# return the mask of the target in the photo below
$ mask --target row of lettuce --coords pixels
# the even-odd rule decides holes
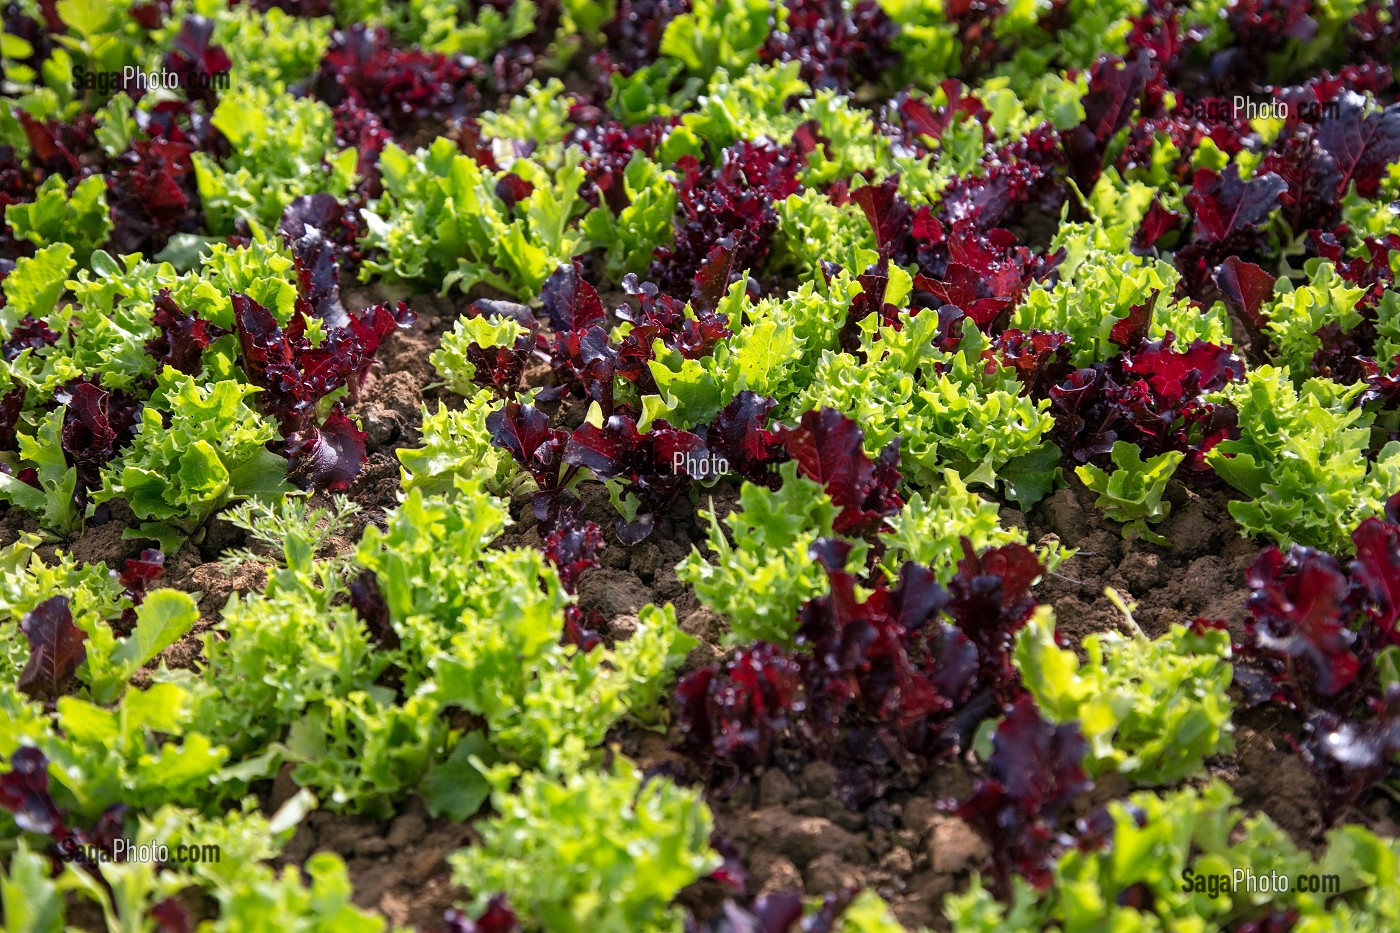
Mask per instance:
[[[1395,111],[1316,79],[1281,95],[1326,116],[1260,120],[1199,116],[1171,96],[1168,62],[1103,59],[1073,76],[1042,72],[1032,88],[1005,76],[898,97],[881,112],[803,80],[799,61],[748,64],[731,48],[685,105],[597,113],[550,79],[473,120],[476,143],[442,138],[422,149],[340,150],[332,106],[289,90],[327,54],[324,42],[294,61],[272,41],[219,49],[237,81],[214,102],[115,96],[88,120],[94,160],[59,130],[91,100],[51,101],[63,82],[41,75],[8,137],[18,163],[57,164],[42,184],[4,209],[14,257],[3,308],[7,386],[0,440],[12,451],[2,493],[60,536],[71,534],[109,498],[126,498],[149,533],[170,546],[230,498],[205,474],[227,472],[233,485],[273,484],[271,462],[250,452],[274,437],[295,485],[343,489],[364,461],[364,437],[334,403],[357,389],[380,341],[408,312],[384,305],[351,320],[338,297],[337,261],[374,280],[469,291],[485,285],[532,303],[547,302],[561,266],[583,256],[582,279],[643,294],[655,284],[639,319],[614,326],[598,311],[550,313],[551,335],[474,324],[460,344],[513,356],[483,372],[451,374],[510,396],[531,353],[550,352],[561,384],[648,430],[659,421],[685,431],[710,422],[744,390],[771,400],[778,420],[833,406],[859,421],[872,455],[899,437],[907,487],[928,496],[958,480],[1030,506],[1072,469],[1111,518],[1156,541],[1170,478],[1225,483],[1242,495],[1230,510],[1244,532],[1336,551],[1397,485],[1392,361],[1400,347],[1393,202],[1400,194]],[[159,442],[141,407],[181,424],[194,397],[160,375],[162,366],[259,389],[257,426],[230,460],[186,468],[193,490],[169,489],[166,468],[195,437]],[[176,200],[205,226],[162,253],[172,264],[108,255],[114,234],[132,227],[117,203],[130,190]],[[149,44],[188,57],[189,22],[208,23],[206,44],[278,18],[237,7],[156,30]],[[185,147],[142,185],[120,174],[140,142]],[[1063,217],[1053,236],[1009,233],[1048,212]],[[648,490],[619,490],[624,516],[651,512]]]

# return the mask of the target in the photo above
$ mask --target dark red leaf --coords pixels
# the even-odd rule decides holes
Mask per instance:
[[[116,158],[116,168],[110,173],[107,194],[113,220],[112,245],[119,255],[137,252],[156,253],[163,249],[173,234],[203,232],[192,162],[193,143],[184,139],[159,137],[134,139],[129,149]],[[147,131],[153,134],[164,131],[151,126]],[[184,135],[178,130],[171,130],[177,136]]]
[[[509,907],[504,895],[496,895],[488,901],[486,908],[478,918],[473,920],[464,913],[454,908],[447,911],[444,916],[447,933],[517,933],[522,929],[515,912]]]
[[[581,265],[576,260],[570,263],[562,264],[547,278],[542,287],[540,297],[543,308],[555,330],[559,332],[581,331],[604,321],[605,313],[597,291],[583,277]]]
[[[25,315],[10,330],[10,335],[0,348],[0,356],[7,362],[13,362],[25,349],[38,350],[52,345],[58,340],[58,334],[48,327],[47,323],[30,315]]]
[[[339,268],[336,256],[336,246],[321,229],[313,225],[305,225],[303,215],[302,234],[289,242],[297,272],[299,297],[298,306],[301,314],[308,318],[319,318],[328,328],[337,329],[348,327],[350,319],[341,301],[339,283]],[[293,221],[287,226],[294,228],[298,225]]]
[[[1246,181],[1241,178],[1237,166],[1231,163],[1221,175],[1207,168],[1196,172],[1191,191],[1186,194],[1185,200],[1193,215],[1197,238],[1207,242],[1222,242],[1234,234],[1257,227],[1266,221],[1271,211],[1278,205],[1280,196],[1288,187],[1278,175],[1268,174],[1257,175]]]
[[[1057,726],[1041,717],[1029,694],[1013,703],[993,736],[993,751],[988,761],[988,776],[978,780],[970,797],[957,805],[955,812],[986,840],[992,850],[992,867],[999,891],[1010,893],[1010,877],[1018,874],[1039,888],[1049,884],[1051,862],[1069,840],[1057,830],[1072,801],[1092,786],[1081,767],[1087,745],[1076,722]]]
[[[138,558],[125,560],[118,579],[124,590],[124,594],[131,602],[133,607],[141,604],[149,588],[163,578],[165,573],[164,556],[159,549],[144,549]],[[136,623],[136,614],[134,608],[128,608],[123,611],[121,619],[122,626],[128,630]]]
[[[16,432],[24,406],[26,391],[23,385],[19,385],[0,397],[0,450],[16,450]]]
[[[879,184],[861,186],[850,193],[851,200],[861,207],[875,235],[878,248],[884,255],[889,255],[911,221],[910,207],[898,193],[899,175],[892,175]]]
[[[199,99],[211,104],[215,99],[213,77],[231,69],[231,59],[222,47],[211,45],[215,25],[212,19],[196,15],[186,17],[165,59],[165,67],[177,75],[180,86],[191,100]]]
[[[289,459],[288,480],[301,487],[327,491],[334,491],[346,489],[359,473],[366,457],[365,434],[345,414],[342,404],[337,402],[321,425],[287,435],[285,439],[285,452]]]
[[[734,271],[735,239],[726,237],[719,240],[710,248],[694,278],[691,293],[691,305],[697,312],[714,312],[728,291]]]
[[[597,477],[604,480],[620,478],[647,469],[652,458],[641,451],[647,442],[637,430],[635,420],[625,415],[615,414],[598,427],[585,423],[575,430],[567,443],[563,456],[564,462],[589,469]]]
[[[1374,199],[1379,194],[1381,179],[1388,165],[1400,158],[1400,105],[1392,105],[1378,112],[1366,113],[1362,105],[1349,101],[1343,104],[1341,113],[1324,121],[1318,129],[1317,139],[1339,166],[1340,172],[1336,185],[1337,198],[1343,197],[1354,181],[1358,195]]]
[[[1063,378],[1068,369],[1069,349],[1067,335],[1061,332],[1033,330],[1025,332],[1009,327],[995,338],[992,345],[985,353],[997,363],[1013,369],[1025,388],[1025,393],[1034,397],[1043,397],[1053,384]]]
[[[83,381],[76,384],[66,393],[67,405],[61,436],[61,443],[67,460],[77,468],[84,488],[100,485],[100,470],[113,457],[118,438],[117,430],[112,425],[108,410],[109,393],[90,382]]]
[[[1082,190],[1089,191],[1101,174],[1108,145],[1116,133],[1127,124],[1132,114],[1139,106],[1151,68],[1151,58],[1145,55],[1138,55],[1129,64],[1107,57],[1102,58],[1091,73],[1088,92],[1082,99],[1086,119],[1064,136],[1064,143],[1076,182]]]
[[[1300,750],[1322,780],[1329,802],[1329,815],[1335,815],[1345,807],[1354,803],[1393,772],[1395,756],[1400,753],[1400,686],[1392,684],[1383,695],[1370,704],[1373,719],[1345,719],[1330,711],[1320,709],[1309,716],[1305,726],[1307,735]]]
[[[474,79],[485,75],[482,65],[467,56],[452,56],[397,46],[385,28],[354,23],[334,33],[332,45],[324,57],[315,84],[317,96],[332,106],[364,112],[396,133],[406,132],[426,121],[451,124],[479,114],[482,100]],[[361,150],[363,156],[378,150],[373,146]],[[346,140],[357,145],[361,140],[351,138]]]
[[[776,431],[765,427],[768,414],[775,405],[775,401],[744,389],[715,417],[707,432],[707,446],[713,451],[723,456],[736,474],[752,482],[768,484],[775,476],[771,466],[779,459],[785,457]]]
[[[153,906],[149,912],[151,919],[155,921],[157,930],[161,933],[191,933],[194,929],[194,918],[180,900],[172,896],[164,899]]]
[[[297,367],[293,346],[271,312],[244,294],[232,293],[231,299],[241,350],[242,365],[250,383],[264,390],[270,403],[276,406],[276,416],[285,429],[298,430],[314,400],[306,397],[302,376]]]
[[[1134,237],[1135,248],[1146,250],[1153,249],[1159,241],[1169,233],[1179,230],[1183,217],[1181,213],[1164,208],[1159,200],[1154,197]]]
[[[825,408],[804,414],[797,428],[779,427],[777,434],[790,456],[798,462],[800,473],[822,485],[841,512],[834,526],[838,533],[859,536],[874,534],[883,526],[885,517],[898,511],[903,502],[897,491],[899,481],[897,445],[882,454],[883,468],[877,471],[877,466],[863,450],[863,433],[854,421],[834,409]]]
[[[591,521],[584,521],[572,513],[567,513],[550,531],[545,539],[543,550],[546,557],[556,568],[562,585],[567,592],[576,592],[578,581],[584,570],[600,567],[600,555],[606,547],[601,530],[597,524]]]
[[[564,446],[569,440],[568,432],[549,428],[549,418],[533,406],[511,401],[487,416],[486,425],[491,434],[493,444],[510,452],[517,462],[528,471],[542,490],[557,489]]]
[[[496,195],[505,204],[508,209],[513,208],[516,204],[530,196],[534,189],[533,183],[512,172],[507,172],[498,179],[495,188]]]
[[[65,832],[62,812],[55,803],[49,791],[48,761],[41,751],[31,746],[22,745],[10,757],[10,771],[0,776],[0,806],[12,813],[20,830],[46,835],[61,834]]]
[[[1007,699],[1019,691],[1019,681],[1010,657],[1016,634],[1031,616],[1036,604],[1030,588],[1045,570],[1032,551],[1023,545],[1012,543],[975,554],[966,538],[962,543],[965,556],[948,586],[951,597],[947,611],[958,627],[977,647],[983,679]]]
[[[1242,318],[1257,333],[1261,331],[1267,320],[1262,311],[1263,305],[1272,299],[1276,280],[1274,276],[1255,264],[1243,261],[1234,255],[1224,261],[1215,275],[1215,279],[1228,307]]]
[[[63,694],[68,683],[86,656],[85,642],[86,634],[74,624],[68,597],[59,595],[40,603],[21,620],[21,630],[28,640],[30,648],[29,659],[17,682],[19,689],[31,697],[53,699]]]
[[[1283,659],[1287,679],[1304,696],[1314,692],[1321,703],[1351,687],[1362,669],[1362,661],[1352,650],[1357,638],[1347,623],[1349,583],[1337,562],[1329,555],[1296,545],[1286,556],[1275,547],[1260,553],[1246,577],[1252,592],[1248,605],[1253,621],[1248,631],[1253,645],[1261,652]]]
[[[400,646],[401,640],[392,623],[391,615],[374,571],[365,569],[349,583],[349,597],[352,608],[369,633],[371,639],[380,649],[393,650]]]
[[[774,742],[788,725],[800,687],[798,663],[787,658],[777,646],[759,643],[751,649],[741,650],[725,666],[723,680],[717,679],[715,668],[703,668],[685,677],[677,689],[682,707],[681,730],[689,747],[745,768],[752,767],[767,760]]]
[[[796,61],[801,63],[800,77],[816,90],[829,89],[848,90],[869,82],[877,82],[885,71],[897,63],[900,56],[893,46],[899,28],[877,1],[865,0],[849,4],[836,0],[786,0],[787,18],[784,29],[773,29],[759,54],[763,62]]]
[[[264,390],[258,397],[260,408],[277,419],[283,438],[281,452],[291,460],[289,478],[301,485],[319,489],[344,489],[354,479],[365,459],[364,433],[351,422],[338,401],[322,424],[316,421],[316,405],[323,397],[347,385],[355,393],[384,337],[397,328],[410,325],[416,319],[404,303],[375,305],[358,315],[345,315],[346,326],[331,326],[319,345],[313,346],[305,336],[309,291],[298,300],[298,311],[285,331],[269,311],[244,294],[231,294],[244,371],[251,383]],[[322,292],[321,299],[339,308],[339,299]],[[321,288],[303,281],[304,288]]]
[[[168,289],[161,289],[155,298],[152,325],[158,329],[158,335],[146,342],[146,349],[160,367],[169,366],[187,375],[197,375],[203,367],[203,352],[211,342],[226,333],[223,329],[204,320],[192,313],[186,314],[173,300]]]
[[[1368,518],[1357,527],[1352,536],[1356,551],[1356,557],[1349,566],[1350,577],[1365,595],[1368,616],[1391,643],[1400,643],[1400,632],[1395,628],[1400,615],[1400,528],[1393,519],[1384,521],[1378,518]]]
[[[1154,292],[1147,302],[1133,306],[1128,315],[1115,323],[1110,332],[1110,340],[1122,347],[1133,350],[1146,339],[1154,310],[1161,292]]]

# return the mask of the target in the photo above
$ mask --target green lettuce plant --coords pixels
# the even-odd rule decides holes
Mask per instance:
[[[499,168],[512,170],[520,159],[515,155],[517,143],[532,147],[527,160],[547,169],[557,169],[564,156],[564,141],[573,129],[568,116],[574,103],[573,97],[566,94],[563,82],[556,77],[544,82],[534,81],[512,98],[504,109],[487,111],[478,118],[482,139],[491,140]]]
[[[1386,498],[1400,486],[1400,442],[1387,442],[1371,460],[1369,453],[1373,415],[1352,404],[1363,385],[1344,387],[1322,378],[1308,379],[1296,388],[1287,368],[1262,365],[1220,393],[1239,411],[1240,438],[1222,442],[1210,451],[1205,461],[1230,485],[1249,498],[1229,503],[1229,511],[1247,534],[1268,534],[1283,547],[1295,542],[1338,554],[1352,551],[1351,532],[1364,518],[1381,513]]]
[[[1163,546],[1170,544],[1164,537],[1148,528],[1168,517],[1172,505],[1162,500],[1167,486],[1184,456],[1180,451],[1168,451],[1143,461],[1138,445],[1117,440],[1109,453],[1115,467],[1111,474],[1089,463],[1076,468],[1076,474],[1086,487],[1097,494],[1095,504],[1110,519],[1124,524],[1123,532],[1125,536],[1132,534]]]
[[[708,79],[719,67],[734,72],[757,60],[759,50],[773,28],[780,28],[786,17],[786,8],[758,0],[696,0],[688,12],[671,19],[662,35],[660,54],[681,62],[689,73]]]
[[[558,778],[526,772],[512,790],[513,769],[494,769],[492,802],[496,815],[479,824],[480,843],[450,856],[454,880],[472,894],[471,913],[483,912],[492,897],[501,894],[523,920],[525,930],[576,933],[593,930],[681,931],[682,915],[671,903],[681,890],[720,865],[720,858],[708,847],[712,824],[710,813],[697,791],[681,788],[663,776],[645,780],[632,763],[618,757],[609,771],[584,771]]]
[[[73,248],[73,255],[79,263],[85,264],[91,254],[105,243],[112,227],[106,200],[106,183],[102,175],[90,175],[75,184],[70,195],[67,183],[61,174],[52,174],[40,185],[32,202],[13,203],[5,208],[4,218],[15,238],[43,248],[65,242]]]
[[[480,389],[467,398],[462,409],[449,409],[441,402],[436,412],[423,408],[420,447],[399,447],[397,455],[402,465],[402,484],[405,491],[420,489],[426,494],[449,492],[459,484],[479,482],[490,492],[500,495],[507,494],[518,473],[508,453],[492,444],[485,420],[498,403],[492,392]]]
[[[805,278],[822,285],[822,263],[834,262],[857,275],[878,259],[873,231],[860,208],[852,202],[837,207],[821,190],[810,188],[773,204],[778,220],[778,244],[786,263]]]
[[[581,221],[580,228],[590,243],[602,247],[604,270],[609,281],[619,282],[628,273],[643,273],[651,262],[655,249],[671,242],[677,201],[674,173],[637,151],[631,157],[624,171],[622,189],[628,204],[615,214],[605,202],[589,211]]]
[[[853,417],[864,428],[866,452],[874,455],[895,437],[901,437],[901,469],[913,489],[934,487],[947,467],[957,470],[966,483],[1002,487],[1025,508],[1049,492],[1057,473],[1057,452],[1046,438],[1053,423],[1048,400],[1037,402],[1022,395],[1015,374],[1003,367],[988,368],[981,356],[990,341],[968,320],[957,351],[951,355],[935,350],[931,344],[938,325],[936,314],[919,314],[898,330],[877,325],[872,314],[862,322],[864,361],[849,354],[824,351],[811,384],[799,399],[798,408],[834,407]]]
[[[120,584],[103,563],[83,564],[62,552],[51,562],[46,562],[35,552],[41,540],[35,535],[25,535],[0,553],[0,632],[8,635],[6,651],[0,655],[0,673],[8,666],[16,676],[30,655],[25,638],[19,632],[20,621],[42,603],[55,597],[64,597],[74,626],[83,633],[83,659],[75,671],[86,697],[100,705],[109,705],[121,695],[134,675],[192,628],[199,617],[193,599],[183,592],[163,588],[150,591],[143,602],[133,609],[134,623],[124,638],[117,635],[111,623],[133,605]]]
[[[246,83],[285,89],[314,75],[329,48],[333,21],[330,17],[295,17],[275,6],[264,11],[253,7],[219,5],[212,11],[215,27],[211,43],[224,47],[232,61],[229,84]]]
[[[507,206],[495,192],[499,175],[460,152],[453,141],[441,137],[428,148],[409,153],[391,144],[379,156],[384,194],[365,215],[368,230],[364,247],[378,252],[365,262],[364,275],[379,274],[389,279],[440,284],[444,292],[455,287],[465,292],[482,283],[516,296],[533,300],[546,277],[560,265],[588,247],[585,238],[570,221],[586,207],[577,192],[584,179],[580,149],[571,149],[553,173],[528,160],[517,160],[510,169],[534,186],[534,191],[513,206]]]
[[[208,933],[252,933],[269,927],[313,933],[383,933],[385,920],[354,906],[346,867],[338,856],[322,852],[308,858],[303,870],[289,865],[279,871],[270,864],[290,839],[297,824],[316,803],[307,793],[294,795],[271,817],[262,815],[254,798],[247,798],[238,809],[216,818],[168,805],[133,819],[127,837],[137,846],[193,847],[198,851],[217,851],[219,858],[185,864],[148,860],[102,861],[87,865],[67,861],[56,875],[50,871],[51,859],[25,840],[19,840],[7,866],[0,866],[0,904],[10,929],[60,931],[67,920],[92,922],[89,915],[72,909],[83,902],[100,918],[97,929],[118,933],[148,929],[167,900],[187,910],[195,897],[207,902],[209,915],[199,927]]]
[[[1175,625],[1161,637],[1150,641],[1126,612],[1130,636],[1111,631],[1088,636],[1081,645],[1088,658],[1082,665],[1074,651],[1056,645],[1054,612],[1042,606],[1018,635],[1013,657],[1042,714],[1058,723],[1077,722],[1088,745],[1084,768],[1094,778],[1113,771],[1137,785],[1168,785],[1199,772],[1209,756],[1232,752],[1230,635],[1226,630]]]
[[[1054,285],[1033,284],[1013,314],[1010,326],[1025,330],[1035,329],[1060,331],[1070,336],[1071,364],[1082,367],[1116,356],[1121,348],[1110,340],[1110,332],[1117,321],[1128,316],[1135,306],[1148,303],[1155,293],[1171,292],[1180,276],[1168,262],[1133,255],[1128,246],[1139,219],[1131,215],[1126,221],[1111,216],[1094,224],[1063,224],[1052,245],[1053,249],[1064,248],[1067,252]]]
[[[198,530],[215,511],[241,498],[282,494],[290,489],[285,479],[286,462],[264,446],[275,436],[274,428],[244,401],[257,390],[230,379],[204,386],[169,367],[159,377],[157,390],[142,412],[141,420],[130,446],[103,470],[103,486],[92,493],[94,504],[121,497],[143,523],[139,533],[161,539],[168,553],[174,553],[179,539]]]
[[[116,617],[128,604],[123,598],[123,588],[102,563],[88,564],[77,561],[71,554],[60,552],[47,562],[37,552],[43,541],[35,534],[21,534],[18,540],[0,551],[0,635],[0,675],[0,683],[14,682],[28,657],[28,645],[18,630],[20,620],[44,601],[56,596],[66,596],[76,626],[90,636],[110,619]]]
[[[190,728],[193,704],[188,689],[172,683],[158,683],[142,689],[129,688],[129,681],[171,644],[189,632],[199,615],[189,594],[168,589],[152,589],[133,613],[134,621],[130,634],[119,638],[111,625],[129,604],[120,584],[102,564],[84,565],[65,555],[48,565],[33,552],[39,540],[28,536],[0,553],[0,635],[7,647],[0,655],[0,711],[8,725],[0,739],[0,758],[11,758],[20,747],[31,746],[45,754],[54,799],[84,822],[92,822],[115,803],[151,808],[174,800],[189,803],[211,799],[228,752]],[[23,616],[55,597],[64,597],[72,625],[81,633],[83,655],[76,668],[73,692],[46,701],[27,697],[18,690],[19,675],[32,650],[48,651],[42,644],[32,649],[19,627]]]
[[[1365,292],[1366,288],[1348,286],[1331,263],[1313,262],[1309,283],[1295,288],[1287,277],[1281,277],[1276,287],[1281,293],[1261,309],[1268,321],[1264,328],[1278,348],[1277,360],[1295,373],[1303,374],[1309,372],[1314,354],[1323,346],[1315,332],[1327,324],[1335,324],[1345,331],[1351,330],[1363,320],[1355,304]]]
[[[939,486],[913,492],[899,512],[890,519],[889,533],[880,537],[885,549],[880,565],[892,583],[898,576],[899,568],[907,561],[930,567],[941,584],[946,584],[957,571],[957,563],[965,558],[961,542],[965,537],[976,552],[1013,542],[1025,544],[1028,539],[1023,529],[1002,527],[997,504],[968,489],[957,472],[951,469],[945,471]],[[1057,540],[1049,536],[1033,548],[1048,573],[1075,552],[1063,549]]]
[[[555,573],[536,549],[489,547],[509,518],[499,501],[464,481],[450,497],[426,497],[416,489],[388,516],[386,529],[368,528],[357,552],[358,563],[375,574],[399,646],[394,651],[405,693],[427,696],[444,707],[457,706],[481,719],[484,739],[496,753],[527,766],[564,774],[587,763],[611,726],[628,714],[653,722],[665,687],[694,642],[680,630],[670,607],[650,607],[639,615],[638,630],[626,641],[587,652],[561,642],[567,597]]]
[[[57,243],[37,250],[33,256],[16,258],[13,270],[0,282],[6,301],[0,310],[0,332],[7,338],[15,324],[25,316],[41,319],[53,311],[65,289],[65,282],[77,263],[73,258],[73,249],[68,243]]]
[[[342,198],[354,184],[357,153],[353,148],[336,151],[332,110],[324,104],[311,98],[298,98],[253,82],[241,82],[223,93],[210,121],[229,142],[231,153],[220,162],[199,151],[192,156],[196,182],[210,232],[217,235],[233,234],[237,220],[265,229],[273,229],[290,201],[306,191],[325,192]]]
[[[36,517],[42,530],[54,539],[65,539],[81,527],[82,513],[76,499],[77,470],[68,464],[63,452],[61,437],[67,406],[60,406],[43,417],[33,433],[17,430],[18,457],[10,465],[14,472],[0,472],[0,500],[23,509]],[[25,469],[34,469],[38,488],[20,479],[16,474]]]
[[[401,3],[390,0],[334,0],[337,22],[384,26],[397,39],[406,45],[417,45],[425,50],[450,55],[466,55],[486,60],[507,43],[528,35],[535,30],[539,15],[535,0],[519,0],[503,11],[490,3],[473,8],[450,0],[411,0]]]
[[[106,390],[145,391],[143,384],[157,373],[158,363],[146,346],[159,332],[152,322],[155,297],[166,288],[178,308],[229,331],[235,326],[229,292],[247,293],[285,323],[292,315],[298,295],[293,261],[280,242],[254,242],[242,247],[216,244],[193,271],[179,272],[168,262],[149,262],[134,254],[115,259],[103,250],[94,251],[89,266],[67,279],[72,270],[71,250],[65,243],[40,251],[33,259],[20,259],[14,272],[5,281],[9,303],[0,312],[0,322],[9,328],[27,313],[44,322],[58,337],[52,344],[26,350],[8,362],[0,362],[0,371],[26,390],[26,409],[43,411],[59,389],[78,378],[92,378]],[[230,333],[213,342],[204,354],[205,376],[216,380],[247,379],[238,361],[238,338]],[[71,303],[58,303],[66,288],[72,295]]]
[[[803,400],[828,352],[839,350],[839,335],[845,323],[850,302],[862,291],[854,275],[843,272],[826,284],[810,280],[785,295],[749,301],[741,282],[731,287],[716,309],[730,320],[735,336],[717,345],[710,355],[697,359],[685,359],[679,352],[655,344],[656,357],[648,364],[659,391],[641,398],[644,416],[638,425],[643,428],[658,417],[674,425],[689,427],[710,421],[737,393],[746,389],[774,398],[778,403],[773,416],[794,420],[811,407]],[[910,276],[892,267],[887,299],[899,301],[908,295]]]
[[[791,461],[780,466],[781,485],[776,491],[746,482],[740,492],[739,509],[725,517],[722,528],[714,509],[700,513],[709,521],[708,542],[714,562],[694,549],[677,568],[678,579],[693,586],[700,601],[729,622],[724,638],[726,644],[746,644],[760,639],[790,646],[796,633],[797,611],[804,602],[827,591],[827,576],[808,551],[818,538],[833,536],[833,523],[839,511],[819,484],[796,474],[797,462]]]
[[[454,393],[468,398],[478,391],[473,381],[477,370],[468,357],[468,352],[473,345],[483,350],[513,347],[525,329],[513,319],[504,317],[470,316],[462,315],[454,324],[453,330],[443,335],[436,350],[431,355],[429,360],[437,374]]]

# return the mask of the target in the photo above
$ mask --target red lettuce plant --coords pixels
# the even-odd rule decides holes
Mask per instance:
[[[1295,545],[1286,554],[1273,547],[1260,553],[1246,578],[1252,592],[1239,676],[1256,702],[1267,700],[1285,703],[1307,716],[1303,752],[1327,780],[1334,811],[1352,802],[1395,771],[1395,755],[1400,752],[1400,685],[1394,681],[1395,657],[1400,638],[1400,500],[1400,493],[1389,501],[1385,518],[1366,518],[1353,533],[1356,557],[1345,565],[1329,554]]]
[[[796,647],[786,650],[763,642],[742,649],[724,664],[705,667],[684,678],[677,691],[684,750],[710,779],[737,779],[759,766],[775,762],[794,766],[814,757],[832,760],[839,766],[838,795],[852,807],[881,793],[898,770],[914,773],[966,746],[979,722],[996,712],[998,702],[1020,695],[1019,677],[1010,658],[1013,637],[1036,607],[1028,588],[1043,569],[1030,550],[1020,545],[1007,545],[976,555],[965,541],[967,555],[947,589],[940,586],[928,569],[911,563],[903,565],[894,588],[877,581],[863,599],[857,593],[857,577],[844,569],[852,544],[824,538],[812,550],[828,575],[830,594],[809,601],[801,610]]]

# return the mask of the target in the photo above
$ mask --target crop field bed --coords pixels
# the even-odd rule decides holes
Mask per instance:
[[[364,933],[890,933],[901,930],[1341,931],[1400,928],[1400,62],[1400,4],[1369,0],[946,4],[921,0],[286,0],[10,1],[0,54],[0,930],[171,933],[282,930]]]

